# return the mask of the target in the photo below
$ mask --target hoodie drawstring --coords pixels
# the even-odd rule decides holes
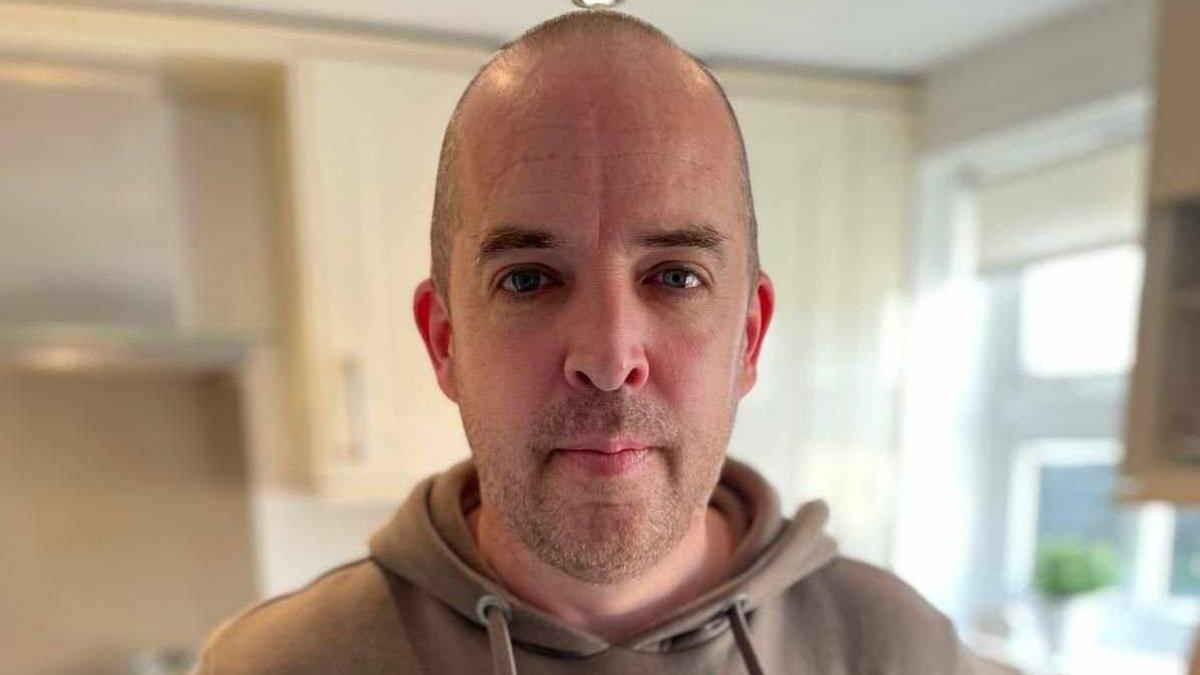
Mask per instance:
[[[493,595],[483,595],[476,604],[476,615],[485,626],[488,634],[493,665],[493,674],[498,675],[517,675],[513,647],[508,624],[512,617],[511,609],[503,600]],[[748,600],[745,595],[739,595],[731,602],[727,611],[737,645],[749,675],[765,675],[751,640],[745,610]]]
[[[489,639],[493,665],[493,674],[498,675],[517,675],[511,636],[508,625],[512,615],[510,607],[501,599],[493,595],[483,595],[476,604],[476,614],[486,626]]]
[[[749,630],[744,608],[748,601],[746,595],[738,595],[732,602],[727,612],[729,616],[737,645],[745,663],[749,675],[765,675],[750,637]]]

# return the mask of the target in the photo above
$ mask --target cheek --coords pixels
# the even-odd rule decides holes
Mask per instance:
[[[523,411],[537,408],[561,377],[561,369],[555,356],[556,346],[548,333],[533,330],[496,327],[490,327],[470,335],[459,335],[457,343],[460,352],[454,356],[459,385],[472,399],[475,404],[505,416],[520,417]]]
[[[660,342],[650,356],[651,381],[664,390],[666,395],[686,407],[706,408],[711,405],[722,405],[732,394],[736,364],[737,339],[726,327],[710,324],[702,327],[698,326],[690,331],[673,330],[667,333],[667,339]]]

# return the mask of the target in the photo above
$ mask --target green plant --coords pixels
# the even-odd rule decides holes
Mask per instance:
[[[1111,547],[1104,543],[1063,539],[1044,543],[1039,546],[1035,568],[1035,586],[1039,594],[1045,598],[1055,600],[1066,599],[1114,585],[1120,579],[1116,557]]]

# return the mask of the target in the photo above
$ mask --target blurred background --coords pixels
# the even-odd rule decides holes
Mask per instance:
[[[1200,610],[1200,386],[1200,4],[1187,0],[758,0],[736,3],[629,0],[620,8],[655,23],[715,68],[740,117],[749,150],[764,268],[774,277],[779,303],[755,390],[743,402],[730,452],[770,475],[789,511],[808,499],[827,499],[842,552],[894,570],[953,619],[962,637],[1000,673],[1184,673]],[[356,557],[418,480],[468,455],[455,408],[440,396],[410,316],[411,289],[428,273],[428,227],[440,135],[460,91],[493,49],[535,23],[573,8],[567,0],[484,3],[256,0],[55,3],[0,1],[0,532],[0,672],[45,675],[182,673],[212,627],[256,600],[300,587],[326,568]]]

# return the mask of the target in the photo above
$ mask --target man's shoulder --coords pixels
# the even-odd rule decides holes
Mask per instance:
[[[908,665],[897,672],[955,672],[964,653],[952,622],[911,586],[891,572],[866,562],[839,556],[793,590],[805,594],[815,594],[819,602],[825,606],[838,626],[846,653],[874,661]]]
[[[900,613],[944,620],[944,616],[924,598],[913,587],[890,571],[876,565],[852,558],[838,556],[812,575],[812,579],[834,592],[847,609],[871,608],[882,613]]]
[[[202,675],[238,675],[253,673],[264,675],[297,675],[307,673],[372,672],[372,645],[381,643],[385,635],[399,636],[403,628],[396,613],[391,584],[400,582],[385,573],[370,558],[350,562],[330,570],[299,590],[260,602],[223,623],[213,631],[203,651],[197,674]]]

